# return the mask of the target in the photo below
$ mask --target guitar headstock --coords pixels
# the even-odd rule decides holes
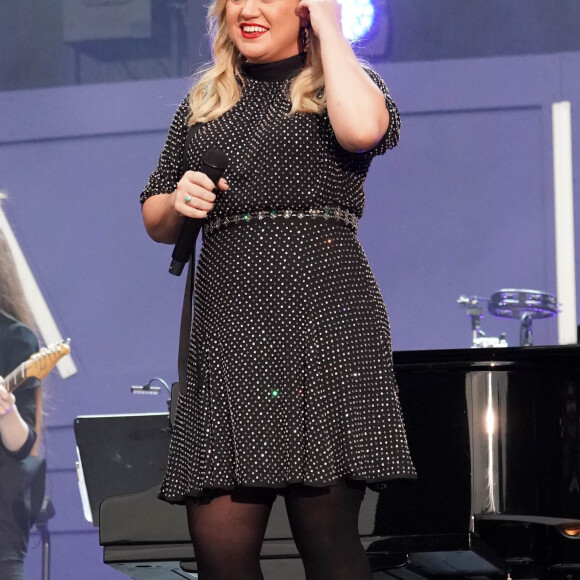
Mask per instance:
[[[26,362],[26,378],[35,377],[41,379],[45,378],[58,362],[63,357],[70,353],[70,341],[67,340],[52,346],[44,348],[30,357]]]

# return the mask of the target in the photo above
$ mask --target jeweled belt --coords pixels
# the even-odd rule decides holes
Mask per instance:
[[[299,219],[336,219],[353,228],[355,232],[358,230],[358,217],[351,211],[337,207],[326,206],[322,208],[315,208],[302,210],[288,209],[278,209],[253,211],[226,217],[218,217],[210,219],[204,224],[204,234],[212,233],[226,227],[240,223],[247,222],[254,220],[259,220],[296,217]]]

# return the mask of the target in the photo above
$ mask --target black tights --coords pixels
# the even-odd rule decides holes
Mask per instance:
[[[337,485],[321,488],[295,486],[288,488],[284,495],[289,520],[294,539],[303,561],[307,580],[371,580],[371,572],[368,560],[360,541],[358,531],[358,515],[365,490],[364,485],[340,481]],[[199,580],[263,580],[259,559],[261,547],[272,505],[276,497],[276,491],[262,488],[239,488],[231,492],[220,493],[208,503],[189,501],[187,507],[189,528],[197,559]]]

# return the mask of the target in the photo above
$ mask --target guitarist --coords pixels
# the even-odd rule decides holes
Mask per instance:
[[[29,532],[44,497],[45,461],[37,456],[37,427],[40,423],[41,414],[40,381],[31,377],[12,394],[7,391],[0,381],[0,577],[4,580],[24,580],[24,559],[27,549]],[[33,324],[30,310],[23,297],[23,293],[12,255],[3,235],[0,231],[0,375],[5,376],[39,349],[37,339],[31,328]]]

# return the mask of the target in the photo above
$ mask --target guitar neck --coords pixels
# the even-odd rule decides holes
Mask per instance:
[[[4,378],[4,385],[7,390],[11,393],[22,383],[29,377],[27,372],[29,364],[27,360],[10,373]]]
[[[33,377],[40,379],[44,379],[62,357],[70,353],[70,341],[68,340],[50,347],[41,349],[38,353],[33,354],[28,360],[23,362],[13,371],[6,376],[4,380],[4,386],[11,393],[27,379]]]

